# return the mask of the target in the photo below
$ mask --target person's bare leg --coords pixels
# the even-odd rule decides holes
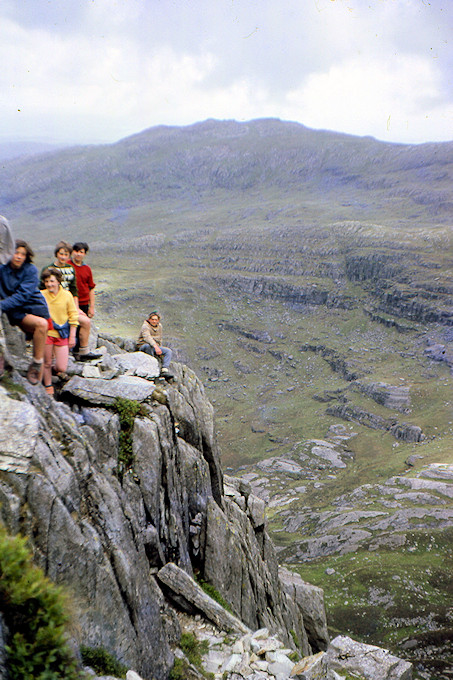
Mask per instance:
[[[83,311],[79,310],[79,350],[76,356],[77,356],[78,360],[83,361],[99,358],[103,355],[89,351],[89,340],[91,325],[91,320]]]
[[[20,325],[23,331],[32,335],[33,347],[33,359],[27,371],[27,379],[32,384],[36,384],[40,382],[42,374],[44,350],[48,327],[47,320],[42,317],[30,314],[26,314]]]
[[[57,374],[64,373],[67,371],[68,364],[69,350],[68,345],[63,345],[57,346],[56,344],[55,348],[55,354],[56,358],[55,367]]]
[[[91,322],[88,316],[84,312],[80,310],[79,313],[79,339],[80,349],[84,351],[88,348],[90,331],[91,326]]]
[[[43,380],[43,384],[46,389],[52,387],[52,367],[53,349],[53,345],[46,344],[44,351],[44,357]]]
[[[31,314],[27,314],[23,319],[20,325],[23,331],[33,336],[33,358],[37,363],[42,362],[44,354],[44,350],[48,327],[47,319]]]

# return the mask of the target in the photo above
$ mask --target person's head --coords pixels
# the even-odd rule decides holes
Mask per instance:
[[[85,256],[89,250],[89,245],[85,242],[77,242],[72,246],[71,259],[77,264],[82,264],[83,260]]]
[[[157,326],[159,324],[160,320],[160,316],[158,312],[156,311],[152,311],[154,312],[151,312],[148,318],[149,323],[153,326]]]
[[[61,285],[62,277],[63,279],[60,269],[50,267],[43,270],[41,277],[43,283],[46,289],[52,292],[56,293]]]
[[[29,263],[33,261],[34,253],[32,249],[29,244],[25,241],[21,239],[16,239],[15,244],[15,251],[10,261],[13,268],[17,269],[21,267],[24,263]]]
[[[56,246],[54,252],[55,256],[57,260],[60,264],[65,264],[69,260],[72,247],[68,242],[64,241],[59,241]]]

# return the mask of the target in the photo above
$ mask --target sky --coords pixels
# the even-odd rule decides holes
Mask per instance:
[[[72,144],[110,143],[157,125],[186,126],[209,118],[245,121],[261,117],[295,121],[313,129],[327,129],[360,136],[368,135],[384,141],[413,144],[453,140],[453,0],[0,0],[0,36],[3,57],[0,72],[0,141],[34,140]]]

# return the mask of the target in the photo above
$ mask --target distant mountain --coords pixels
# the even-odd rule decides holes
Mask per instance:
[[[42,154],[64,148],[65,145],[61,144],[55,144],[42,142],[24,141],[0,142],[0,161],[1,161],[23,157],[27,157],[38,154]]]
[[[270,119],[243,122],[210,120],[186,127],[154,127],[110,145],[73,147],[25,158],[21,157],[4,162],[0,195],[0,210],[12,218],[28,221],[38,218],[60,226],[62,222],[87,214],[98,220],[110,219],[117,210],[140,210],[142,217],[167,208],[169,200],[188,207],[211,200],[218,205],[242,198],[245,205],[259,197],[258,202],[274,201],[307,206],[315,200],[320,217],[327,200],[341,218],[376,220],[403,215],[414,221],[434,220],[441,224],[450,221],[453,204],[453,142],[416,145],[393,144],[332,132],[311,130],[299,124]]]

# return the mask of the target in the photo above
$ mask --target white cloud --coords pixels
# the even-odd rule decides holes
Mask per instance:
[[[445,139],[448,121],[453,121],[453,104],[441,104],[441,75],[437,72],[433,61],[410,55],[402,56],[367,61],[355,59],[346,61],[330,68],[328,72],[311,74],[301,87],[288,93],[287,98],[288,106],[286,110],[289,117],[296,120],[303,120],[308,127],[332,129],[358,135],[373,135],[383,140],[413,143],[418,141],[422,132],[424,139],[433,141]]]
[[[425,3],[414,0],[305,0],[299,4],[291,0],[262,0],[258,6],[255,0],[200,0],[199,6],[188,0],[67,0],[63,6],[54,0],[23,0],[24,5],[6,2],[9,19],[0,20],[0,41],[7,57],[0,71],[0,87],[4,98],[0,101],[1,134],[19,137],[51,136],[71,141],[112,141],[157,124],[185,125],[208,117],[245,119],[271,116],[298,121],[313,128],[327,128],[394,141],[414,141],[452,139],[451,46],[446,37],[447,18],[438,0]]]

